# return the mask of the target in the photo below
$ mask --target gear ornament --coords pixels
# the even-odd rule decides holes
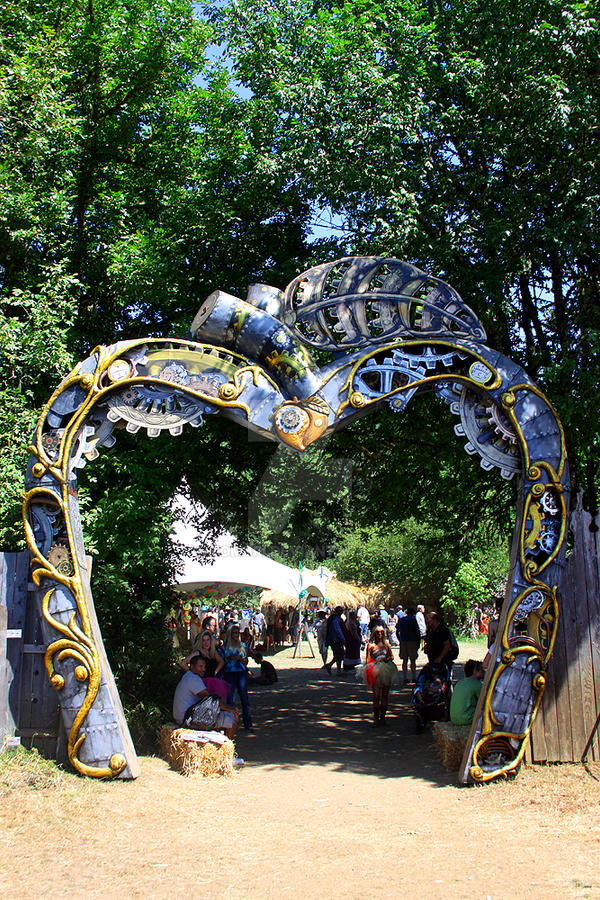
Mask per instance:
[[[206,416],[219,413],[267,439],[303,452],[316,440],[386,405],[399,414],[417,394],[433,390],[461,420],[454,426],[468,453],[480,456],[483,469],[498,468],[503,478],[521,477],[515,546],[499,630],[459,774],[461,783],[485,782],[517,770],[542,696],[557,629],[560,603],[558,585],[565,554],[569,484],[564,435],[552,406],[519,366],[485,345],[484,327],[451,286],[398,259],[348,258],[314,267],[293,280],[284,292],[268,286],[251,286],[246,301],[218,290],[204,301],[190,328],[191,339],[142,338],[97,348],[66,377],[44,407],[31,444],[23,508],[24,524],[42,616],[40,623],[48,645],[45,660],[48,677],[61,697],[69,760],[78,772],[95,777],[136,777],[137,761],[95,618],[77,496],[77,476],[82,466],[97,457],[101,448],[112,446],[120,429],[135,433],[181,435],[185,426],[201,427]]]

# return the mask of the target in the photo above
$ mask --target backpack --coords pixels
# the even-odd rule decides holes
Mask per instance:
[[[453,661],[456,660],[459,654],[459,647],[455,636],[452,630],[448,629],[450,637],[450,645],[451,643],[450,651],[448,655],[448,658]]]
[[[187,712],[183,723],[184,727],[188,727],[204,729],[214,729],[220,709],[220,699],[218,695],[210,695],[203,698],[197,703]]]

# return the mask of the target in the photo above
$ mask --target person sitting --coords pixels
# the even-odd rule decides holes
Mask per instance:
[[[175,691],[173,702],[173,718],[178,725],[186,727],[213,730],[222,730],[232,740],[236,732],[238,716],[237,711],[230,706],[224,704],[220,697],[210,694],[203,679],[205,672],[205,660],[200,656],[195,656],[189,663],[189,669],[182,677]]]
[[[252,676],[251,680],[253,684],[267,685],[271,685],[278,681],[278,677],[277,672],[273,664],[263,658],[263,654],[258,651],[254,651],[253,658],[256,663],[260,665],[260,676]]]
[[[217,631],[217,622],[215,617],[211,614],[208,614],[203,617],[201,625],[202,631],[206,631],[207,630],[216,635]]]
[[[459,725],[468,725],[472,723],[481,689],[485,671],[481,662],[470,659],[465,663],[464,670],[465,677],[457,682],[454,688],[450,704],[450,719],[452,723]]]
[[[224,662],[221,656],[217,652],[218,667],[214,665],[215,660],[209,657],[204,655],[199,651],[195,650],[183,659],[180,663],[180,667],[186,671],[189,670],[191,663],[195,658],[200,657],[205,661],[205,673],[203,676],[203,680],[208,691],[212,694],[217,694],[225,703],[229,695],[229,685],[218,674],[209,675],[208,671],[219,672],[223,668]],[[214,636],[212,640],[214,644]],[[209,632],[204,633],[209,635]]]
[[[447,719],[447,699],[449,690],[448,671],[445,665],[429,663],[423,667],[419,674],[415,688],[413,692],[412,703],[415,715],[417,733],[421,733],[428,722]]]
[[[241,635],[241,639],[245,645],[247,650],[248,654],[251,655],[253,651],[255,642],[254,636],[251,632],[250,628],[246,627],[243,631]]]

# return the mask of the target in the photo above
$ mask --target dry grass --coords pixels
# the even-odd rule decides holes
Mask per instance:
[[[168,724],[161,728],[158,738],[159,746],[164,757],[175,770],[186,776],[200,775],[204,777],[227,776],[233,775],[235,770],[233,765],[234,751],[234,743],[228,739],[220,746],[210,742],[199,744],[184,738],[194,733],[188,729],[174,728]]]
[[[67,777],[54,761],[47,760],[40,756],[37,750],[27,750],[22,747],[16,747],[0,754],[0,796],[16,792],[21,792],[27,789],[40,790],[61,787]]]
[[[370,698],[364,688],[350,680],[332,680],[320,673],[320,659],[293,659],[291,649],[277,655],[283,688],[251,695],[257,734],[236,736],[246,767],[234,778],[183,778],[160,757],[141,756],[142,775],[136,782],[88,780],[50,766],[57,778],[39,779],[4,786],[4,758],[0,767],[0,898],[28,900],[40,891],[50,900],[60,900],[68,893],[96,900],[166,898],[199,891],[206,900],[221,900],[240,895],[252,900],[319,900],[334,893],[331,847],[349,898],[364,893],[364,871],[370,871],[369,847],[389,848],[394,859],[401,852],[403,879],[418,900],[482,900],[510,900],[517,891],[530,900],[600,900],[600,765],[524,766],[516,779],[461,789],[434,758],[430,732],[415,736],[404,696],[398,691],[388,729],[371,730],[367,725]],[[387,900],[397,885],[386,878],[369,880],[370,900]],[[324,725],[323,707],[332,726]]]
[[[587,829],[600,830],[600,763],[592,763],[587,766],[576,764],[562,764],[523,766],[516,778],[492,783],[486,787],[491,802],[500,808],[513,809],[531,807],[543,808],[546,819],[556,824],[559,819],[569,817],[574,825],[582,825]]]

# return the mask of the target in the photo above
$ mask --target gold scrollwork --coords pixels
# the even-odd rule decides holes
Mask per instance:
[[[100,659],[92,637],[91,624],[87,608],[69,511],[68,466],[71,449],[79,428],[93,401],[90,394],[70,420],[62,436],[56,461],[47,457],[41,439],[42,430],[48,411],[60,392],[78,380],[91,390],[97,382],[90,373],[79,379],[78,368],[64,382],[45,407],[37,427],[35,445],[30,448],[39,461],[33,465],[42,467],[55,478],[56,490],[46,487],[32,488],[23,496],[23,520],[27,542],[32,555],[32,579],[38,587],[44,579],[54,585],[45,592],[42,601],[42,616],[62,636],[50,644],[45,653],[45,665],[50,682],[59,692],[65,689],[65,677],[54,669],[54,661],[63,662],[70,659],[75,663],[74,676],[81,683],[87,682],[85,698],[76,714],[69,732],[67,750],[69,761],[78,772],[95,777],[113,777],[125,768],[126,762],[121,766],[104,768],[89,766],[80,760],[78,754],[85,737],[81,727],[97,695],[101,679]],[[62,516],[66,533],[70,565],[66,567],[55,565],[40,552],[30,520],[31,508],[37,504],[52,505]],[[51,613],[50,606],[58,585],[62,585],[74,599],[75,607],[66,625]],[[78,616],[81,628],[77,623]]]
[[[23,520],[27,542],[32,554],[32,579],[38,587],[43,579],[55,584],[45,594],[42,604],[42,613],[45,619],[62,636],[47,647],[45,663],[50,682],[58,690],[65,690],[65,677],[54,669],[54,662],[72,661],[74,665],[73,675],[78,682],[86,685],[85,698],[75,717],[68,736],[68,758],[77,771],[88,776],[105,778],[117,776],[128,765],[122,754],[114,754],[108,767],[93,767],[82,762],[78,755],[86,736],[81,728],[97,695],[101,679],[101,669],[99,655],[93,639],[70,514],[69,493],[69,462],[74,443],[93,406],[110,393],[138,383],[160,383],[160,378],[132,375],[102,388],[105,373],[128,351],[146,345],[147,341],[136,340],[121,344],[117,350],[100,346],[93,351],[98,358],[94,372],[80,373],[80,363],[54,392],[44,407],[37,426],[33,445],[28,449],[36,459],[32,467],[33,476],[49,475],[55,483],[52,487],[31,488],[23,497]],[[68,557],[73,566],[56,566],[39,551],[30,519],[31,508],[37,504],[52,505],[62,516],[67,537]],[[43,444],[43,429],[50,410],[61,393],[78,384],[87,394],[71,416],[50,456]],[[219,405],[236,405],[250,415],[248,406],[234,402],[243,389],[245,378],[249,376],[256,385],[260,375],[276,386],[258,365],[243,365],[234,373],[233,383],[223,386],[232,388],[231,397],[223,398],[210,397],[210,402]],[[66,625],[50,613],[50,605],[57,585],[62,585],[74,599],[76,609]],[[195,343],[156,339],[153,344],[184,344],[195,349],[204,347]],[[177,388],[192,396],[198,393],[181,385]]]
[[[367,405],[368,401],[361,392],[357,391],[353,391],[350,395],[349,400],[350,404],[353,408],[358,409],[362,408]]]
[[[501,383],[501,377],[480,354],[471,349],[450,341],[440,339],[427,341],[419,340],[410,340],[381,346],[359,358],[351,368],[344,383],[341,387],[339,393],[348,392],[346,400],[341,403],[336,412],[337,419],[349,405],[354,406],[351,399],[354,394],[352,390],[353,379],[358,370],[369,359],[384,353],[409,347],[428,345],[458,351],[462,354],[468,353],[474,361],[483,363],[490,371],[490,380],[485,385],[485,391],[497,390]],[[371,401],[365,398],[365,405],[387,399],[411,389],[425,385],[448,380],[448,374],[426,376],[377,396],[376,401]],[[453,373],[453,380],[457,382],[476,386],[481,388],[481,384],[473,381],[470,377]],[[332,371],[330,378],[336,373]]]
[[[219,398],[225,401],[236,400],[241,391],[241,388],[230,382],[225,383],[218,389]]]

